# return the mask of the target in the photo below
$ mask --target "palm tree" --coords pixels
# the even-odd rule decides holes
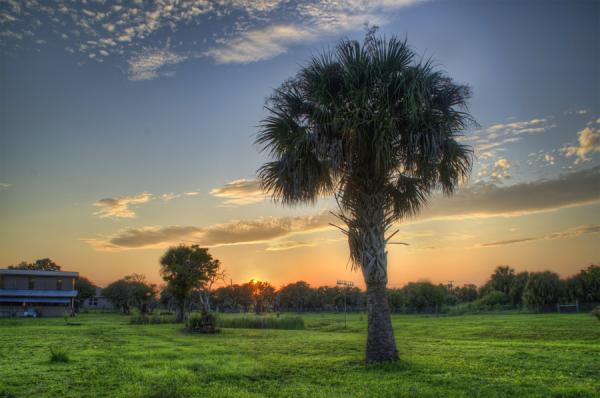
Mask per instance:
[[[342,229],[347,236],[353,268],[361,270],[367,287],[368,333],[366,352],[367,362],[396,360],[398,356],[391,321],[386,288],[388,278],[386,245],[396,232],[389,231],[402,218],[416,214],[434,189],[441,188],[445,194],[451,194],[459,182],[468,176],[471,168],[472,149],[456,140],[473,121],[465,106],[471,92],[467,86],[456,84],[442,72],[436,70],[430,61],[418,61],[406,42],[393,37],[388,40],[376,37],[375,30],[371,28],[362,44],[352,40],[341,40],[334,50],[315,57],[292,78],[281,85],[266,102],[268,116],[262,120],[256,141],[271,159],[257,171],[264,190],[271,193],[275,200],[286,205],[313,203],[322,196],[334,195],[340,210],[335,213],[346,226]]]

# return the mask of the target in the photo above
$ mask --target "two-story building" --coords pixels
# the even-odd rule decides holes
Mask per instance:
[[[66,312],[71,312],[74,307],[74,301],[77,294],[75,287],[75,281],[78,276],[78,272],[48,271],[21,269],[0,269],[0,316],[13,316],[26,310],[35,310],[40,316],[61,316]]]

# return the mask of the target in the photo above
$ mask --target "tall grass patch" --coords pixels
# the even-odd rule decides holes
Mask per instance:
[[[65,363],[69,362],[70,359],[68,355],[67,351],[60,347],[49,347],[50,356],[49,358],[50,362],[55,363]]]
[[[157,314],[159,313],[151,314],[142,314],[139,312],[134,312],[131,316],[129,320],[131,324],[165,324],[176,323],[176,319],[175,315],[171,314]]]
[[[236,328],[259,329],[274,329],[297,330],[301,330],[305,328],[305,324],[303,318],[299,316],[244,316],[240,317],[217,317],[217,326],[224,328]]]

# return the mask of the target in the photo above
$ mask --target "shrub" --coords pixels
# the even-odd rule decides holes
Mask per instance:
[[[484,308],[492,309],[500,307],[504,305],[509,304],[510,300],[509,295],[505,293],[500,291],[492,290],[473,303],[477,306],[483,309]]]
[[[201,314],[197,313],[190,313],[185,320],[185,330],[191,333],[206,333],[210,334],[219,332],[219,329],[217,327],[217,318],[214,314],[210,313]]]
[[[600,319],[600,306],[596,306],[592,311],[592,315],[596,316],[599,321]]]
[[[225,328],[238,328],[261,329],[275,329],[298,330],[304,329],[304,321],[302,317],[298,316],[288,316],[284,315],[279,317],[267,316],[249,316],[225,318],[220,317],[217,321],[218,326]]]
[[[49,347],[50,355],[50,362],[59,363],[64,363],[69,362],[69,360],[68,353],[63,349],[59,347]]]

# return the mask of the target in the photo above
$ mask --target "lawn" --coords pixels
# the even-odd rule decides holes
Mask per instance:
[[[343,315],[305,314],[306,330],[273,330],[223,329],[219,335],[193,335],[182,333],[180,325],[129,325],[127,317],[113,314],[83,314],[74,319],[79,325],[66,325],[62,318],[30,319],[0,319],[0,397],[175,397],[198,396],[239,397],[287,396],[294,397],[409,397],[420,396],[443,397],[507,397],[512,396],[557,397],[600,397],[600,322],[587,314],[561,314],[531,315],[525,314],[445,316],[394,316],[394,323],[401,359],[398,363],[366,366],[362,361],[366,328],[366,316],[357,314],[349,316],[348,328],[344,329]],[[69,359],[66,363],[50,361],[50,347],[67,347]]]

